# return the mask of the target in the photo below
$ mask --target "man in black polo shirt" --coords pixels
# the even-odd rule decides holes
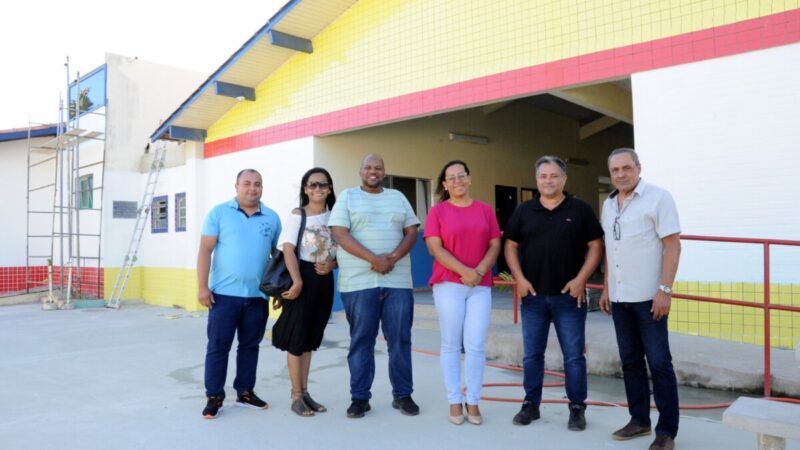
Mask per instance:
[[[563,355],[570,414],[568,428],[574,431],[584,430],[586,425],[584,413],[587,394],[587,374],[584,353],[586,312],[585,284],[603,256],[603,230],[594,212],[588,204],[565,193],[564,189],[567,179],[565,163],[557,157],[543,156],[535,163],[538,193],[533,199],[522,204],[515,210],[504,231],[505,245],[504,254],[522,300],[521,308],[524,355],[523,361],[525,398],[520,411],[513,419],[515,425],[526,425],[540,417],[539,406],[541,402],[544,371],[544,359],[550,324],[554,324]]]

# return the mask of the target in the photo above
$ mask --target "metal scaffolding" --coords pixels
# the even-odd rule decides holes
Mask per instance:
[[[84,109],[88,89],[81,90],[81,76],[78,72],[74,81],[70,82],[69,58],[65,63],[68,96],[66,102],[62,99],[59,103],[59,120],[55,137],[42,144],[35,144],[31,136],[31,123],[28,134],[28,169],[26,235],[26,288],[28,292],[46,284],[50,284],[50,293],[46,302],[59,308],[68,307],[72,298],[103,298],[102,243],[103,188],[105,175],[106,131],[107,124],[105,103],[94,109]],[[31,279],[32,274],[40,274],[46,262],[48,277]],[[44,230],[43,224],[49,226],[49,233]]]

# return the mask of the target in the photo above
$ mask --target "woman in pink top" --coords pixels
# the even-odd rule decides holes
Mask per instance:
[[[438,178],[437,192],[441,201],[431,209],[427,218],[424,236],[429,251],[434,258],[432,277],[429,282],[433,287],[433,295],[440,323],[441,337],[440,361],[450,406],[449,421],[460,426],[464,421],[463,398],[461,387],[461,357],[462,340],[465,351],[466,412],[468,422],[478,425],[483,421],[478,405],[485,362],[485,346],[491,311],[491,270],[500,252],[500,229],[492,207],[485,203],[474,200],[469,196],[470,172],[465,162],[457,160],[446,163]]]

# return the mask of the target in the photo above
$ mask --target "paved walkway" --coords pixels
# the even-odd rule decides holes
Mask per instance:
[[[233,449],[240,448],[425,449],[476,448],[645,449],[650,442],[649,437],[622,443],[609,439],[609,433],[628,421],[626,409],[591,407],[587,410],[588,429],[579,433],[566,431],[567,411],[563,405],[543,405],[543,419],[525,428],[510,424],[518,404],[485,401],[481,406],[486,420],[483,426],[454,426],[446,421],[447,406],[437,358],[420,353],[414,353],[415,398],[423,410],[418,417],[404,417],[392,408],[385,345],[380,342],[376,351],[377,367],[371,411],[363,420],[347,419],[344,412],[349,403],[346,357],[348,342],[347,323],[340,317],[328,328],[323,346],[313,358],[311,392],[331,410],[312,418],[299,418],[289,411],[289,384],[284,355],[264,341],[258,373],[257,392],[272,405],[267,412],[231,407],[234,393],[229,390],[225,408],[215,421],[204,420],[199,416],[205,401],[202,389],[206,316],[173,309],[139,305],[124,306],[121,310],[87,309],[42,312],[38,305],[0,306],[0,403],[6,406],[4,420],[0,422],[0,447],[10,449]],[[677,447],[682,450],[749,449],[756,447],[754,434],[730,429],[715,420],[683,415]],[[436,351],[439,333],[419,327],[414,330],[414,346]],[[520,382],[520,373],[487,367],[486,382]],[[521,397],[521,388],[499,388],[485,394]],[[590,381],[590,398],[605,396]],[[546,390],[547,398],[560,398],[564,391]],[[798,450],[798,442],[790,441],[788,448]]]

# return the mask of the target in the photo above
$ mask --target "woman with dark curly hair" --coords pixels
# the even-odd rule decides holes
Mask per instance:
[[[429,282],[433,287],[433,295],[441,330],[441,343],[440,360],[450,408],[448,421],[457,425],[464,423],[464,412],[469,423],[477,425],[482,424],[482,417],[478,406],[485,362],[485,347],[491,311],[492,268],[500,252],[500,230],[493,208],[488,204],[472,199],[469,193],[471,181],[469,169],[465,161],[453,160],[444,165],[438,178],[437,192],[441,200],[429,212],[424,233],[425,242],[434,260],[432,275]],[[465,352],[466,403],[461,387],[461,355],[462,341]]]

